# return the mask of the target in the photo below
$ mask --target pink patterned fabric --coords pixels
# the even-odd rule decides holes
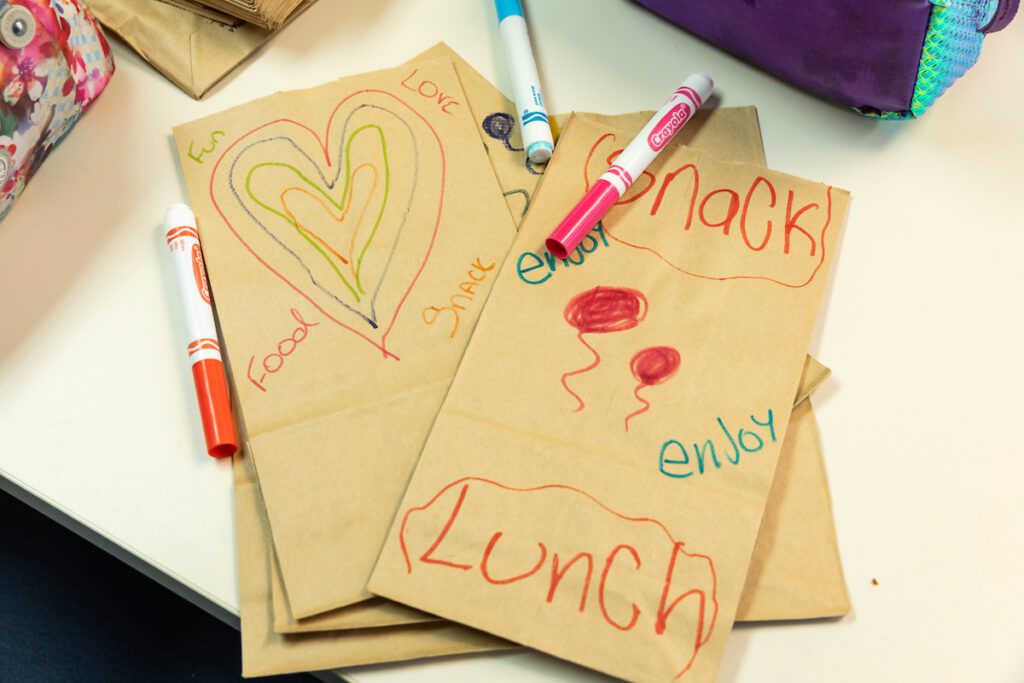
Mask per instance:
[[[6,9],[19,5],[29,10],[35,20],[35,35],[25,47],[15,50],[0,42],[0,220],[7,214],[35,171],[47,156],[71,130],[82,114],[103,90],[113,73],[114,65],[110,49],[97,23],[80,0],[0,0],[0,19]]]

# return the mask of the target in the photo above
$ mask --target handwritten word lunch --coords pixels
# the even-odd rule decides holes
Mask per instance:
[[[253,374],[253,367],[256,360],[256,356],[251,356],[247,368],[247,377],[251,383],[264,393],[268,391],[264,384],[268,376],[275,374],[284,367],[286,358],[294,353],[302,342],[307,339],[310,329],[321,324],[304,321],[301,313],[292,307],[290,314],[299,325],[293,331],[276,345],[276,351],[266,355],[262,360],[260,365],[264,371],[257,380]]]
[[[432,325],[444,315],[448,317],[451,327],[449,338],[454,338],[460,326],[461,319],[460,312],[467,310],[462,302],[471,303],[476,301],[476,289],[488,276],[489,272],[495,269],[497,263],[493,262],[489,265],[484,265],[479,257],[471,263],[467,272],[467,279],[458,285],[458,291],[449,297],[449,305],[441,307],[431,306],[424,308],[421,314],[423,321],[428,325]]]
[[[740,428],[738,432],[733,432],[721,417],[716,417],[716,425],[721,434],[713,438],[708,438],[700,445],[693,441],[691,451],[679,440],[671,439],[662,444],[659,457],[659,471],[670,478],[685,479],[695,474],[704,475],[713,466],[715,470],[722,468],[723,461],[719,457],[719,453],[725,457],[725,461],[737,466],[741,464],[741,459],[744,454],[752,454],[761,451],[767,442],[775,443],[777,439],[773,411],[769,408],[764,422],[760,421],[753,415],[748,417],[754,428]],[[716,448],[715,439],[723,437],[726,441],[719,441],[720,448]]]
[[[452,111],[451,109],[460,105],[459,101],[455,100],[449,95],[442,92],[437,84],[432,81],[422,78],[417,81],[415,77],[419,69],[414,69],[401,83],[401,86],[410,91],[414,92],[427,99],[437,103],[442,112],[451,115]]]
[[[605,233],[603,224],[599,222],[577,247],[566,259],[558,259],[546,250],[540,255],[534,252],[523,252],[517,260],[516,271],[520,281],[530,285],[540,285],[548,281],[554,275],[558,263],[561,262],[563,268],[574,266],[582,266],[586,259],[586,255],[594,253],[600,246],[609,247],[610,243]]]
[[[445,572],[464,577],[466,591],[512,590],[519,600],[534,600],[544,611],[535,612],[540,621],[547,610],[576,614],[614,631],[640,638],[669,639],[674,649],[677,669],[686,670],[710,636],[717,618],[716,578],[713,559],[692,550],[655,519],[622,515],[581,489],[558,484],[519,488],[480,478],[468,477],[450,483],[424,505],[407,509],[400,524],[400,543],[408,572]],[[583,534],[568,532],[560,525],[551,525],[546,509],[572,510],[573,528],[593,530]]]

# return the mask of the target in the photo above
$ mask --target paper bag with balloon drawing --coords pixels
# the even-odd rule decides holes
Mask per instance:
[[[175,128],[175,138],[202,238],[218,312],[283,575],[296,616],[310,615],[370,597],[364,586],[391,518],[377,513],[382,505],[393,510],[515,231],[449,59],[351,77],[310,90],[278,94]],[[342,481],[351,485],[352,494],[339,495]]]
[[[775,620],[844,615],[850,608],[839,558],[820,446],[815,438],[805,438],[787,448],[798,437],[791,428],[783,447],[779,469],[768,504],[769,512],[755,550],[737,620]],[[280,572],[275,565],[273,581],[274,629],[280,633],[295,633],[425,622],[435,617],[379,598],[300,620],[293,618]],[[688,136],[689,146],[707,151],[723,159],[763,164],[764,159],[756,112],[749,108],[725,108],[706,113]],[[461,58],[442,45],[426,52],[424,56],[451,55],[472,111],[479,122],[494,114],[495,100],[504,100],[507,111],[512,111],[512,104]],[[522,164],[502,163],[517,155],[490,148],[489,155],[500,184],[521,183],[540,177],[519,174]],[[635,133],[650,117],[649,111],[614,116],[578,115]],[[808,356],[797,400],[801,401],[828,375],[828,370]],[[521,208],[516,202],[520,197],[505,191],[514,218]],[[800,412],[799,424],[813,423],[813,412],[809,408]],[[792,463],[783,469],[782,462]]]
[[[749,165],[725,163],[691,149],[675,148],[652,164],[649,177],[589,235],[567,265],[552,261],[539,245],[605,164],[603,151],[627,136],[583,119],[571,121],[503,269],[419,461],[369,585],[374,593],[630,680],[714,680],[739,603],[832,255],[849,199],[845,191]]]

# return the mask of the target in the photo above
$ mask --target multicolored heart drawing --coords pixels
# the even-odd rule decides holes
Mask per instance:
[[[387,357],[398,359],[387,347],[387,339],[404,304],[429,259],[439,228],[444,198],[446,167],[444,147],[435,129],[422,115],[395,95],[381,90],[362,90],[345,97],[329,114],[323,138],[307,125],[291,119],[277,119],[256,128],[236,139],[219,158],[211,175],[210,194],[215,207],[234,237],[264,266],[336,324],[369,342]]]

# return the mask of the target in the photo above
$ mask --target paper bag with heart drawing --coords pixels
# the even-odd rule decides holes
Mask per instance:
[[[175,137],[202,239],[222,329],[291,606],[299,618],[369,598],[365,584],[397,502],[515,230],[449,59],[345,78],[311,90],[281,93],[175,128]],[[189,156],[190,146],[211,152]]]

